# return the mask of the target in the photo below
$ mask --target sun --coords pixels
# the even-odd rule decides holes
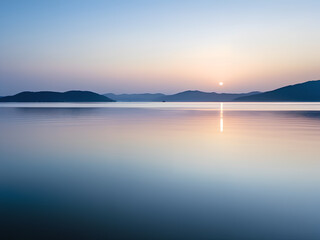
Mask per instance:
[[[223,82],[219,82],[219,85],[222,86],[223,86],[224,83]]]

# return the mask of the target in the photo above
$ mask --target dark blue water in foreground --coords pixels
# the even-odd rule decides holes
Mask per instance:
[[[117,104],[106,105],[49,104],[0,106],[0,199],[1,239],[242,239],[282,239],[320,239],[320,104],[244,104],[240,105],[210,103],[150,104]]]

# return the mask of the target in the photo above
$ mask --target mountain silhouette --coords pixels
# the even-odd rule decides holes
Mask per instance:
[[[236,99],[236,101],[251,102],[313,102],[320,101],[320,80],[315,81],[310,81],[298,84],[283,87],[275,90],[262,93],[249,96],[240,97]]]
[[[230,102],[234,101],[253,102],[315,102],[320,101],[320,80],[316,80],[283,87],[275,90],[261,93],[262,92],[236,93],[223,93],[195,91],[186,91],[171,95],[166,95],[161,93],[125,94],[117,94],[109,93],[102,95],[88,91],[70,91],[61,93],[59,92],[46,91],[36,92],[22,92],[13,96],[0,97],[0,102],[112,102],[115,100],[125,102],[159,102],[163,101],[168,102]]]
[[[39,91],[41,92],[22,92],[17,94],[13,96],[9,96],[0,98],[0,102],[112,102],[115,101],[105,96],[93,92],[87,91],[71,91],[60,93],[62,92],[43,91]]]
[[[222,102],[232,101],[237,98],[243,96],[248,96],[259,93],[261,92],[240,93],[219,93],[211,92],[193,91],[189,91],[191,90],[179,93],[172,95],[165,96],[159,99],[159,100],[163,101],[172,102],[218,102],[224,101]]]
[[[117,101],[126,102],[145,102],[160,101],[159,99],[166,96],[165,94],[159,93],[152,94],[152,93],[134,94],[119,94],[107,93],[103,95]]]

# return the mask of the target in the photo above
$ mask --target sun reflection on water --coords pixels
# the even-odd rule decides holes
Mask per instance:
[[[223,103],[220,103],[220,132],[223,132]]]

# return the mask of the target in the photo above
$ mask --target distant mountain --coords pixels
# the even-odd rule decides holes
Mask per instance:
[[[13,96],[9,96],[0,98],[0,102],[112,102],[115,101],[107,97],[93,92],[87,91],[70,91],[61,93],[59,92],[42,91],[40,92],[22,92]]]
[[[70,91],[62,93],[58,92],[43,91],[39,92],[22,92],[13,96],[0,97],[0,102],[111,102],[115,100],[125,102],[159,102],[163,101],[170,102],[230,102],[234,101],[253,102],[255,101],[260,102],[307,102],[313,102],[320,101],[320,80],[317,80],[284,87],[271,91],[262,93],[260,92],[238,93],[223,93],[194,91],[186,91],[171,95],[166,95],[161,93],[149,94],[151,93],[137,94],[117,94],[109,93],[102,95],[93,92],[85,91]]]
[[[159,93],[153,94],[149,93],[139,94],[120,94],[106,93],[108,94],[104,94],[104,96],[108,97],[117,101],[126,102],[145,102],[156,101],[160,101],[159,99],[166,96],[167,95]]]
[[[240,97],[236,99],[236,101],[251,102],[311,102],[320,101],[320,80],[315,81],[309,81],[304,83],[292,85],[280,88],[275,90],[262,93],[250,96]]]
[[[186,91],[184,92],[183,92],[172,95],[165,96],[159,99],[159,100],[163,101],[172,102],[223,102],[232,101],[237,98],[239,97],[248,96],[260,93],[261,92],[240,93],[239,94],[235,93],[218,93],[212,92],[192,91]]]

